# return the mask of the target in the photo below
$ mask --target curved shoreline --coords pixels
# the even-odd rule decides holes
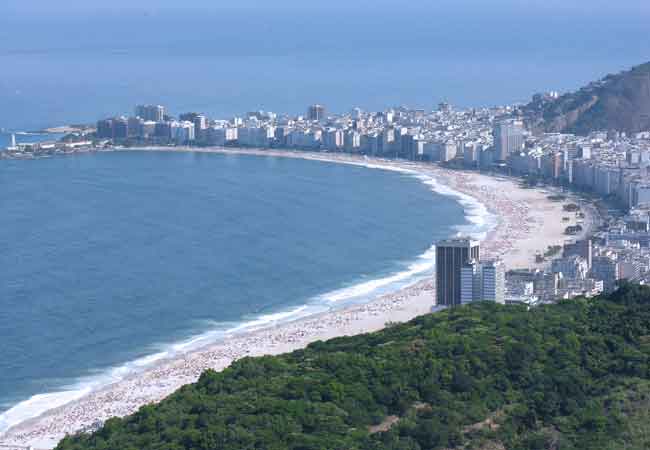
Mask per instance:
[[[361,305],[338,309],[227,336],[222,339],[156,362],[142,371],[88,393],[80,398],[13,426],[0,438],[0,442],[46,448],[52,447],[64,434],[93,427],[94,421],[129,414],[143,404],[159,401],[182,385],[194,381],[203,370],[210,368],[221,370],[240,357],[282,353],[303,347],[311,342],[339,336],[378,330],[390,321],[404,321],[429,311],[433,305],[434,292],[431,280],[424,280]],[[533,229],[544,227],[544,219],[531,214],[532,199],[555,205],[537,191],[523,190],[511,180],[504,180],[474,173],[451,171],[429,164],[377,159],[343,154],[296,152],[283,150],[158,147],[116,149],[112,151],[158,151],[211,153],[298,158],[333,163],[341,163],[413,174],[432,187],[435,192],[456,197],[466,209],[472,202],[475,208],[474,215],[476,221],[489,214],[497,215],[496,223],[487,223],[482,242],[484,253],[489,257],[503,256],[508,268],[516,268],[521,262],[519,257],[515,258],[517,251],[525,257],[535,258],[529,252],[514,248],[514,243],[520,244],[532,236],[536,245],[565,238],[552,233],[549,240],[539,236]],[[495,184],[510,183],[513,192],[518,190],[528,194],[519,199],[510,199],[502,185],[495,188]],[[545,217],[548,210],[541,209]]]
[[[328,290],[308,299],[299,306],[284,307],[274,311],[245,318],[231,324],[219,323],[218,327],[201,330],[180,340],[161,343],[159,350],[104,370],[98,375],[80,377],[73,383],[48,392],[35,394],[30,397],[15,404],[0,416],[0,441],[4,432],[76,400],[94,391],[105,389],[157,364],[162,364],[189,352],[197,351],[222,340],[227,336],[255,331],[272,326],[275,326],[366,303],[383,295],[399,291],[431,276],[433,270],[435,254],[433,242],[429,242],[425,252],[399,262],[401,267],[368,280],[357,279],[351,283]],[[413,182],[423,184],[426,189],[437,195],[460,197],[462,193],[452,192],[439,193],[440,189],[433,180],[409,169],[380,166],[359,161],[346,164],[371,169],[393,172],[413,178]],[[270,155],[247,152],[247,156],[266,157]],[[459,224],[454,229],[471,226],[467,224]],[[473,210],[480,209],[483,205],[471,205]],[[460,200],[458,205],[465,213],[468,208],[461,205]],[[161,151],[154,148],[148,148],[142,151]]]

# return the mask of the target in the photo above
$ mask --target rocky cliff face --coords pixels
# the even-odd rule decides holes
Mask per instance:
[[[538,132],[565,132],[583,134],[598,130],[613,130],[631,133],[650,130],[650,62],[615,75],[609,75],[597,82],[593,82],[577,91],[565,94],[556,99],[536,98],[522,109],[531,128]]]

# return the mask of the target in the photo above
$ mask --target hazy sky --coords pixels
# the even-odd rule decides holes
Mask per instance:
[[[393,9],[397,11],[405,9],[469,13],[473,10],[507,11],[509,9],[526,10],[533,14],[540,11],[562,13],[604,14],[648,13],[650,9],[650,2],[643,0],[520,0],[413,0],[398,2],[391,0],[278,0],[271,1],[249,0],[224,1],[220,0],[188,0],[180,2],[176,0],[114,0],[103,2],[84,0],[2,0],[0,10],[24,13],[55,13],[67,15],[77,12],[130,11],[134,10],[151,12],[168,10],[189,9],[211,10],[238,9],[260,10],[275,9],[325,10],[332,14],[353,10]]]
[[[484,56],[488,50],[492,58],[503,54],[509,58],[518,53],[537,53],[541,57],[567,58],[602,57],[601,52],[609,53],[607,57],[633,55],[632,61],[647,53],[650,60],[650,39],[647,32],[650,18],[650,0],[408,0],[398,2],[394,0],[235,0],[226,2],[217,0],[112,0],[103,2],[84,0],[0,0],[0,52],[28,52],[86,48],[98,52],[120,50],[126,42],[130,48],[163,49],[167,51],[177,46],[185,46],[183,54],[200,51],[208,41],[225,53],[236,46],[236,55],[266,55],[318,51],[326,58],[328,53],[357,48],[364,53],[394,52],[395,57],[424,51],[429,58],[442,53],[459,54],[465,57]]]

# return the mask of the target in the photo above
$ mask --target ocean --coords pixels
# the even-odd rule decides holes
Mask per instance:
[[[354,105],[373,112],[398,105],[431,110],[442,100],[461,107],[490,106],[529,101],[534,92],[575,89],[602,76],[646,61],[648,9],[637,0],[621,0],[614,5],[597,0],[580,7],[581,2],[535,1],[522,3],[507,0],[443,2],[416,0],[398,5],[386,0],[309,2],[285,0],[269,3],[245,1],[236,2],[192,1],[183,3],[158,1],[97,3],[63,0],[59,2],[4,0],[0,13],[0,128],[25,131],[72,123],[93,123],[100,118],[131,113],[137,103],[165,104],[173,115],[188,111],[203,112],[214,118],[228,118],[260,109],[279,113],[304,114],[309,103],[322,103],[332,112],[348,112]]]
[[[266,324],[364,300],[432,273],[432,243],[459,230],[477,231],[476,206],[409,174],[315,162],[264,157],[152,153],[109,153],[76,155],[29,161],[0,161],[0,385],[0,429],[128,373],[160,357],[217,338],[228,330]],[[168,0],[93,2],[77,0],[3,0],[0,13],[0,149],[9,143],[8,131],[28,132],[63,124],[92,123],[103,117],[131,113],[137,103],[161,103],[173,114],[194,110],[221,119],[260,109],[300,115],[310,103],[323,103],[331,112],[344,112],[355,106],[374,111],[400,105],[432,109],[442,100],[464,108],[526,102],[535,91],[575,89],[588,82],[647,60],[648,8],[636,0],[575,2],[543,1],[414,1],[398,5],[387,0],[240,2],[189,1],[182,5]],[[20,133],[18,142],[49,140],[51,136]]]
[[[0,160],[0,284],[2,345],[0,353],[0,429],[125,375],[154,360],[219,338],[224,332],[266,325],[364,301],[433,273],[433,243],[460,230],[477,232],[481,217],[468,217],[469,209],[453,197],[433,192],[431,186],[411,174],[321,162],[270,157],[154,152],[115,152],[64,156],[35,160]]]

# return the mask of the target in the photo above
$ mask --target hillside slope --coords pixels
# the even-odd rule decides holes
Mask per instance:
[[[197,383],[184,387],[158,405],[143,407],[138,413],[123,419],[110,419],[98,433],[65,438],[58,446],[58,450],[125,449],[263,449],[267,450],[432,449],[644,449],[650,447],[650,288],[626,285],[609,297],[572,301],[531,309],[482,303],[423,316],[405,324],[391,326],[381,332],[314,343],[306,349],[280,356],[242,359],[221,373],[207,371]]]
[[[584,135],[592,131],[605,130],[613,130],[631,133],[650,130],[650,62],[615,75],[610,75],[575,92],[565,94],[554,100],[537,99],[525,106],[524,111],[532,128],[539,132],[567,132]]]

